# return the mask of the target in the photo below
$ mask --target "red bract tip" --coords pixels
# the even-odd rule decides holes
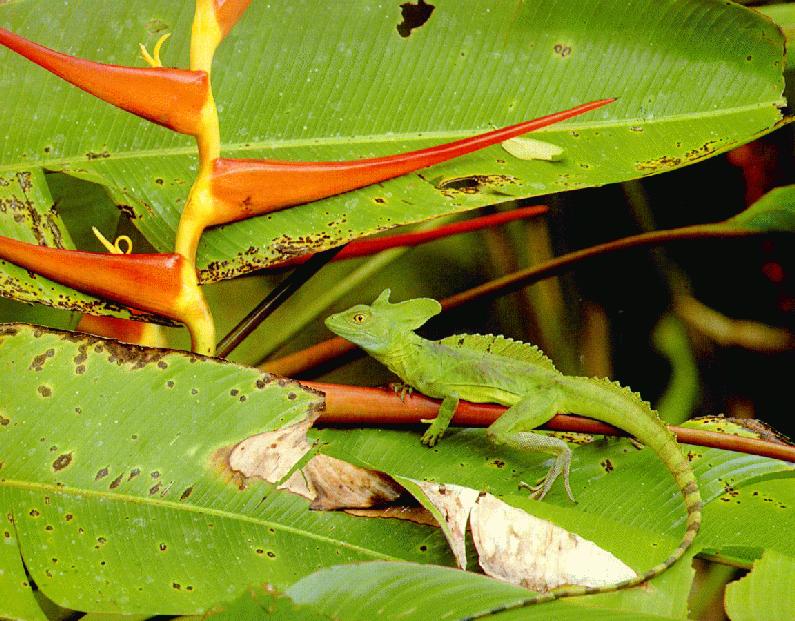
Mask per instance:
[[[0,235],[0,257],[52,280],[86,293],[114,301],[124,305],[179,320],[175,313],[175,306],[182,290],[182,272],[185,259],[179,254],[137,254],[121,255],[60,249],[26,243]]]
[[[139,68],[98,63],[60,53],[30,41],[5,29],[0,28],[0,43],[8,48],[85,91],[107,102],[150,121],[184,134],[194,135],[198,133],[202,110],[208,95],[208,79],[204,72],[157,67]]]
[[[464,155],[584,113],[612,102],[615,99],[603,99],[578,106],[574,108],[453,142],[416,151],[377,158],[338,162],[311,162],[268,160],[218,159],[214,162],[212,191],[219,204],[210,224],[220,224],[317,200],[377,183]]]
[[[222,35],[225,37],[240,18],[249,5],[252,0],[213,0],[213,6],[218,23],[221,29]]]
[[[185,323],[191,334],[194,351],[211,356],[214,351],[214,328],[209,310],[196,280],[195,270],[181,254],[110,254],[52,248],[23,242],[0,235],[0,258],[80,291],[116,302],[132,308],[157,314]]]

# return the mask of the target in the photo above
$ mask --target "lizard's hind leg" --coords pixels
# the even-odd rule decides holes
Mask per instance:
[[[487,434],[491,440],[497,444],[505,444],[523,450],[551,453],[555,457],[555,461],[546,474],[536,486],[530,486],[533,498],[542,499],[550,489],[558,476],[563,475],[563,483],[569,498],[574,501],[569,481],[571,451],[567,444],[558,438],[530,432],[551,419],[558,412],[558,389],[553,388],[538,388],[511,407],[487,429]]]

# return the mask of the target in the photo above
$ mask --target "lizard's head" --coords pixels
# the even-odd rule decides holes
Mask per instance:
[[[390,289],[385,289],[371,305],[357,305],[345,311],[329,316],[325,321],[327,327],[333,332],[370,352],[384,351],[401,335],[416,329],[441,311],[441,305],[435,300],[428,298],[417,298],[398,303],[389,303]]]

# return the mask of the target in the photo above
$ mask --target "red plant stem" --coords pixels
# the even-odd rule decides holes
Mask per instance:
[[[301,382],[307,387],[324,392],[326,396],[326,406],[318,421],[318,426],[355,426],[360,427],[394,425],[420,425],[423,419],[433,419],[438,411],[441,402],[417,393],[407,395],[403,401],[391,388],[368,388],[313,382]],[[758,455],[795,462],[795,447],[779,443],[704,430],[673,426],[668,426],[680,442]],[[492,404],[479,404],[461,401],[452,420],[453,425],[464,427],[486,427],[495,421],[507,408]],[[621,430],[601,422],[573,415],[559,414],[541,428],[556,431],[570,431],[602,435],[623,436],[628,435]]]
[[[56,75],[87,92],[122,109],[178,132],[193,135],[197,134],[201,118],[202,109],[207,99],[209,86],[206,73],[161,67],[140,68],[98,63],[60,53],[30,41],[5,29],[0,28],[0,43]]]
[[[446,237],[498,226],[508,222],[535,217],[547,213],[550,207],[543,205],[539,205],[520,208],[444,225],[432,230],[408,233],[350,242],[332,261],[370,256],[379,252],[397,247],[412,247],[438,239]],[[304,263],[315,254],[307,254],[273,265],[268,269],[280,269]]]
[[[6,237],[0,236],[0,257],[24,268],[83,292],[146,311],[181,320],[174,312],[174,307],[182,291],[182,274],[187,261],[179,254],[134,254],[122,255],[60,249],[30,244]]]
[[[610,103],[615,99],[602,99],[532,120],[449,143],[420,150],[383,157],[339,162],[310,162],[270,160],[231,159],[219,158],[214,162],[212,191],[217,203],[209,224],[220,224],[321,199],[384,181],[479,150],[506,140],[587,112]]]
[[[251,0],[213,0],[214,11],[223,37],[225,37],[240,18],[250,4]]]
[[[670,230],[650,232],[601,244],[564,255],[538,265],[503,276],[440,301],[443,311],[451,310],[476,300],[493,299],[512,292],[536,282],[562,273],[576,264],[612,252],[635,248],[653,246],[679,240],[743,237],[765,234],[766,231],[736,228],[719,223],[686,227]],[[339,337],[334,337],[307,348],[264,363],[259,368],[278,375],[293,376],[312,368],[332,361],[356,349],[355,345]]]

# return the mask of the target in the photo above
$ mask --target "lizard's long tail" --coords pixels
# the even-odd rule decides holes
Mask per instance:
[[[494,615],[506,611],[574,596],[605,593],[638,586],[664,572],[681,558],[695,539],[701,524],[702,501],[695,477],[688,461],[675,444],[672,451],[666,447],[655,447],[658,455],[671,472],[683,496],[687,513],[686,530],[680,544],[666,560],[634,578],[615,583],[611,585],[595,587],[576,586],[566,586],[507,604],[463,618],[461,621],[470,621]],[[670,434],[665,428],[665,432],[669,438]],[[660,421],[660,427],[665,427]]]

